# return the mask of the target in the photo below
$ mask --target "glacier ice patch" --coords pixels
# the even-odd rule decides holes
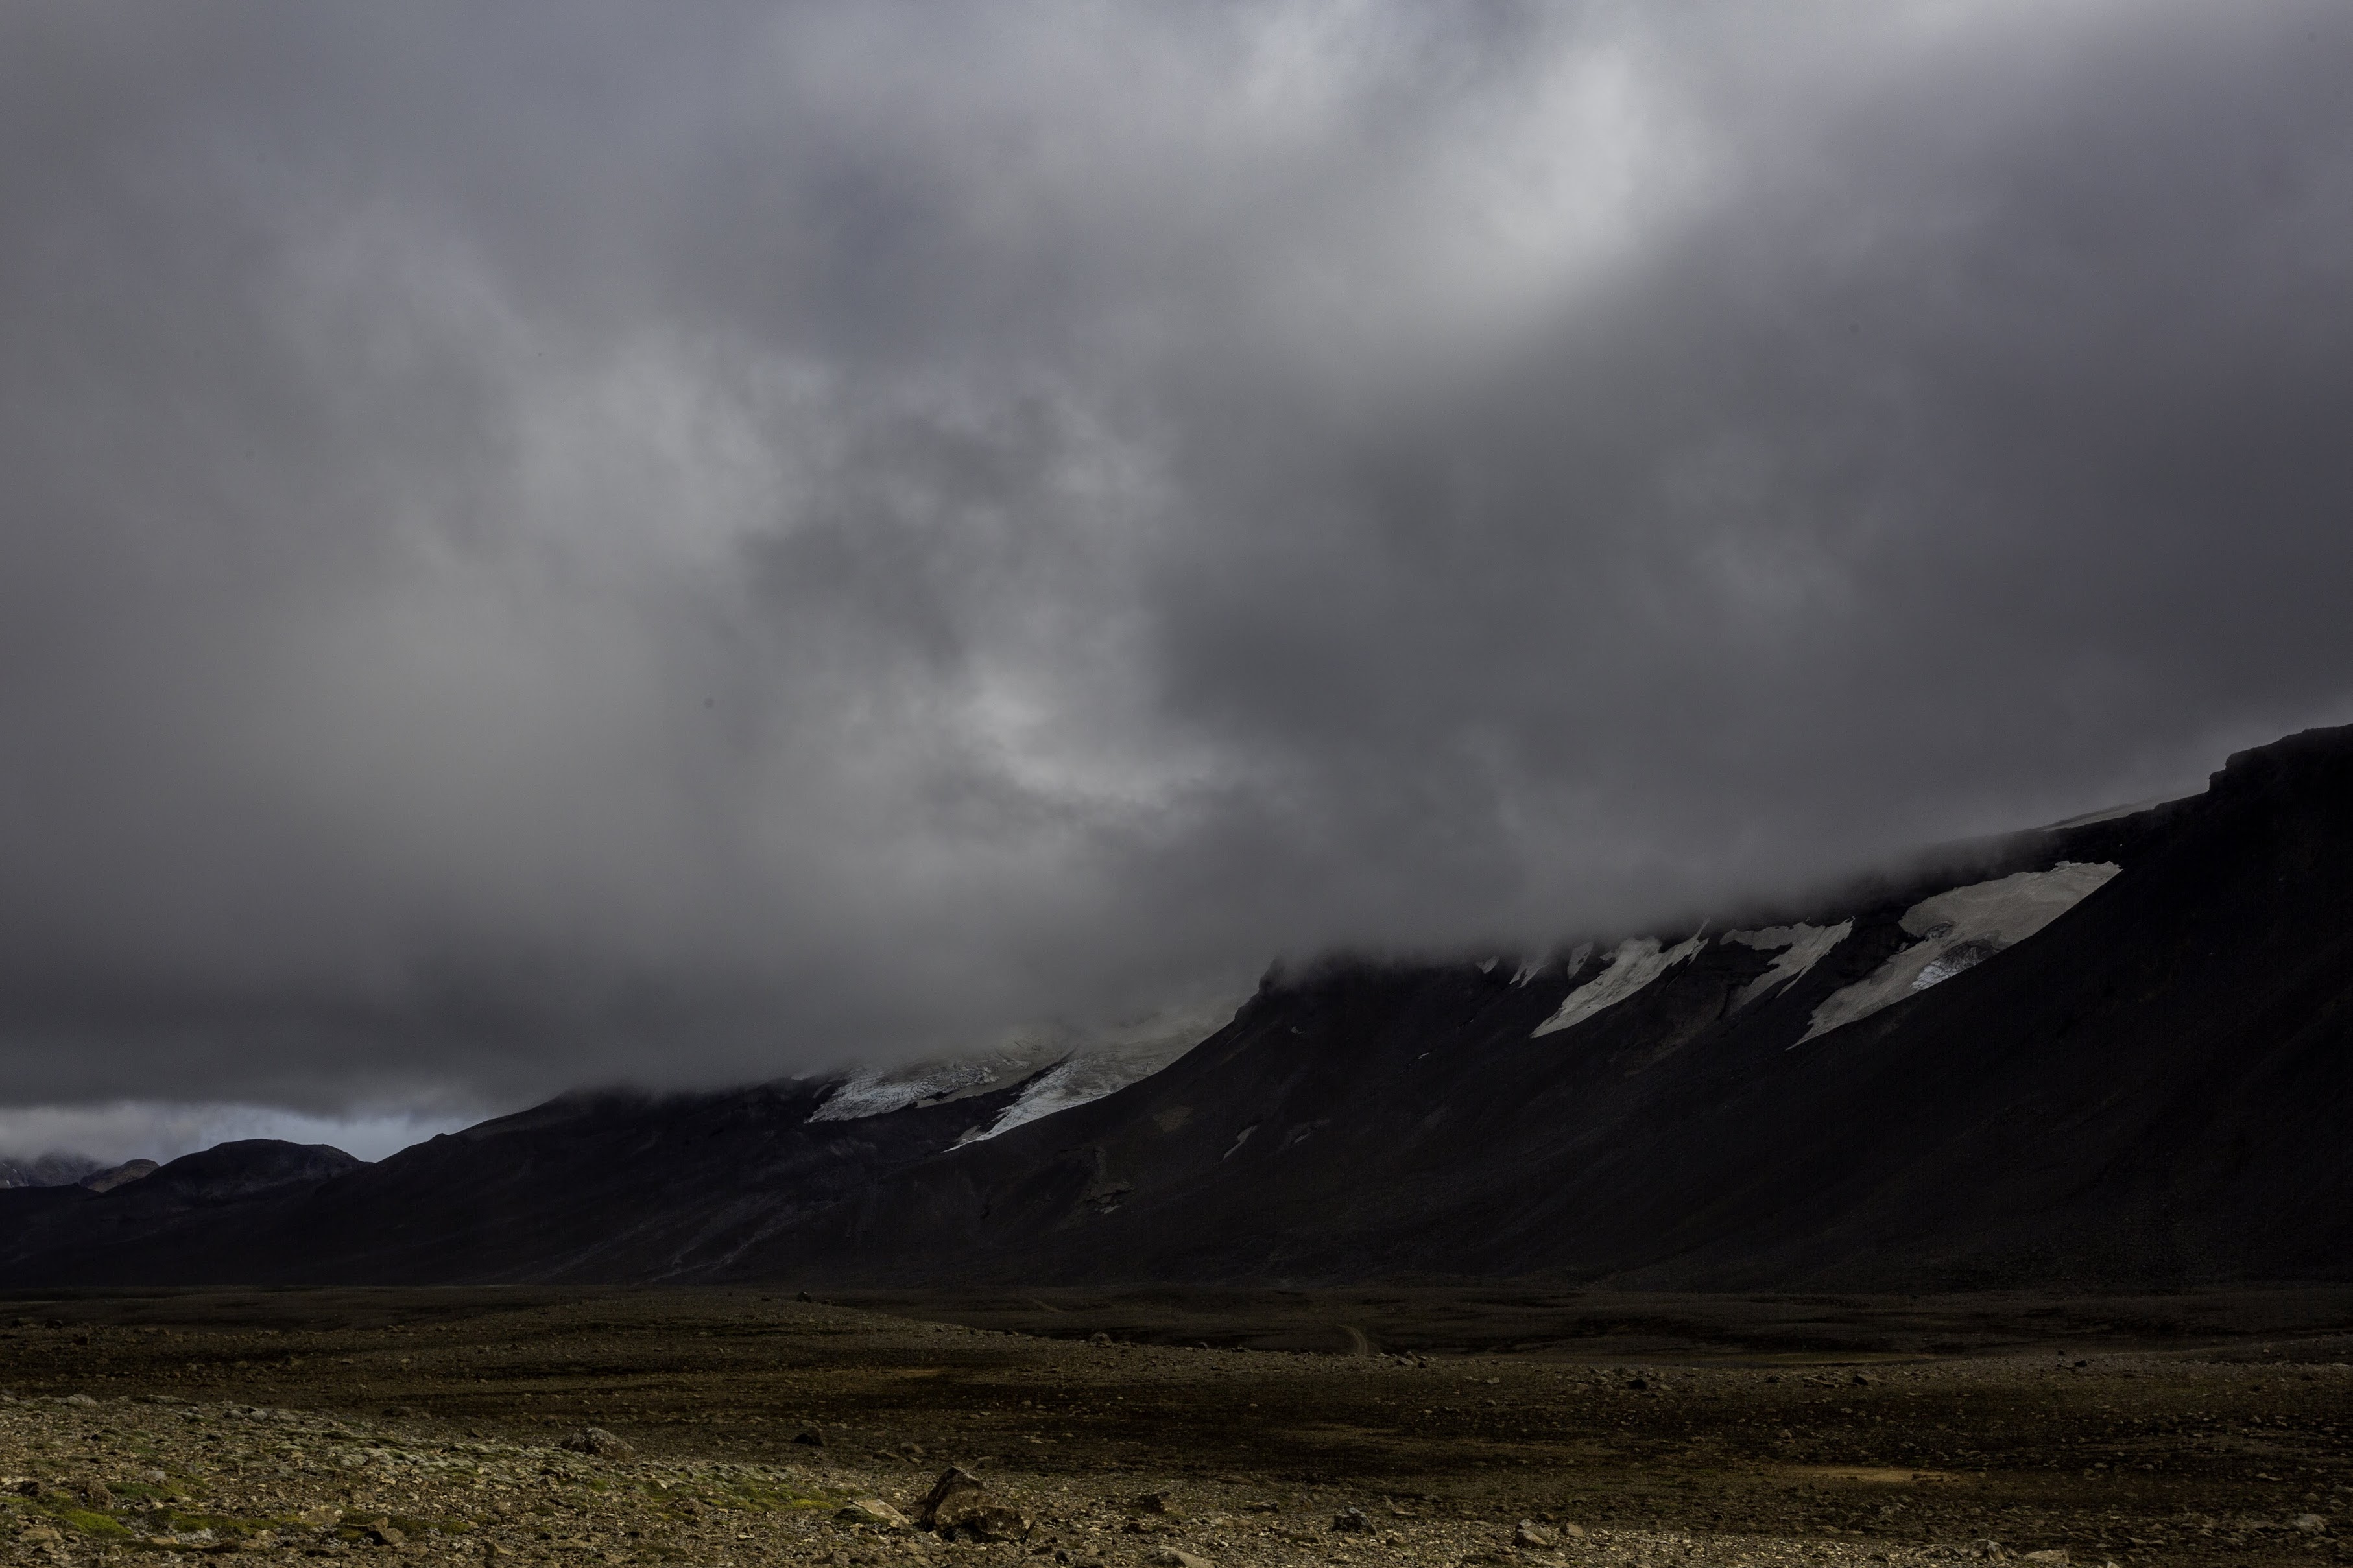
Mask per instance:
[[[1852,933],[1853,921],[1850,919],[1827,928],[1804,923],[1727,933],[1725,940],[1763,951],[1782,950],[1767,971],[1742,989],[1732,1005],[1736,1012],[1804,974]]]
[[[2026,872],[1949,889],[1914,905],[1899,921],[1903,931],[1918,940],[1898,952],[1869,977],[1832,994],[1815,1011],[1801,1043],[1867,1016],[1918,991],[1928,989],[2037,932],[2118,874],[2117,864],[2061,862],[2045,870]]]
[[[1532,1031],[1532,1038],[1565,1030],[1635,994],[1668,969],[1695,955],[1704,944],[1705,938],[1696,935],[1665,952],[1658,939],[1651,937],[1633,938],[1619,944],[1603,973],[1568,994],[1553,1016]]]

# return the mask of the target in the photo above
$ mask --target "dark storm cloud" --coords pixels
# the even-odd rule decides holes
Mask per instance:
[[[1135,1005],[1326,944],[1536,941],[1827,874],[1916,844],[2191,785],[2230,747],[2349,714],[2353,408],[2353,20],[2337,5],[1093,6],[106,5],[17,5],[0,18],[0,1096],[18,1104],[119,1096],[384,1106],[490,1101],[607,1077],[710,1081],[984,1034],[1006,1022]]]

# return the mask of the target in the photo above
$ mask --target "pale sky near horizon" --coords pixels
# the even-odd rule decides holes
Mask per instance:
[[[70,1134],[111,1155],[258,1126],[398,1141],[582,1083],[716,1084],[975,1041],[1038,1020],[1125,1018],[1319,950],[1535,947],[1825,879],[1922,845],[2195,788],[2228,751],[2353,713],[2353,9],[2316,0],[1409,5],[1403,0],[623,5],[19,2],[0,16],[0,1146]]]

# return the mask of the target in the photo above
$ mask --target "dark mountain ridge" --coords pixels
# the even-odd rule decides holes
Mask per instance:
[[[1539,961],[1384,962],[1340,958],[1272,973],[1229,1026],[1164,1069],[1110,1095],[973,1142],[1022,1088],[843,1120],[814,1120],[838,1085],[815,1081],[696,1096],[579,1095],[417,1146],[375,1165],[315,1165],[243,1145],[227,1166],[281,1173],[255,1181],[180,1161],[118,1191],[0,1191],[0,1281],[11,1284],[772,1279],[805,1283],[1282,1281],[1526,1276],[1671,1289],[2162,1288],[2353,1275],[2353,1183],[2343,1130],[2353,1109],[2353,730],[2327,730],[2232,756],[2204,795],[2151,809],[1941,850],[1899,873],[1724,925],[1566,948]]]

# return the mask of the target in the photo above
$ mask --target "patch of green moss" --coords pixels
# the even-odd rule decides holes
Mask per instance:
[[[745,1479],[727,1483],[726,1490],[738,1505],[764,1511],[831,1507],[837,1505],[838,1500],[807,1494],[772,1483]]]
[[[49,1510],[55,1518],[88,1534],[104,1537],[124,1537],[130,1533],[126,1527],[108,1514],[69,1505],[59,1505]]]

